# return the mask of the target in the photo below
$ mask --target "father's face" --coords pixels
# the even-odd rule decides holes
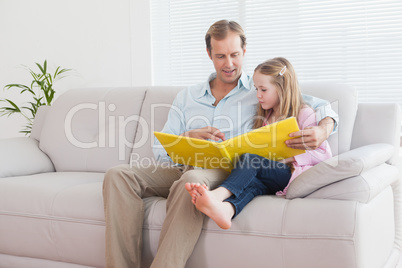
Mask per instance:
[[[226,38],[222,40],[217,40],[211,37],[211,51],[207,50],[209,56],[213,62],[217,75],[217,79],[224,83],[229,84],[236,84],[241,75],[242,69],[242,65],[244,56],[246,49],[241,47],[241,40],[239,35],[233,32],[229,32]]]

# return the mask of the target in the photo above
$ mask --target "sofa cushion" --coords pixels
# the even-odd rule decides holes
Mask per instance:
[[[102,192],[103,173],[91,173],[67,172],[65,173],[47,173],[28,176],[5,178],[0,178],[0,238],[0,253],[12,255],[82,264],[94,267],[104,267],[104,218]]]
[[[129,157],[137,128],[141,108],[145,92],[144,88],[99,88],[95,89],[81,89],[69,90],[58,98],[47,114],[40,136],[40,147],[51,159],[57,171],[77,171],[104,172],[115,165],[129,163]]]
[[[379,194],[386,190],[386,188],[391,188],[391,185],[395,185],[398,180],[400,179],[397,167],[385,163],[364,172],[359,175],[349,178],[319,189],[310,194],[306,198],[322,199],[353,200],[362,203],[368,203],[372,200]],[[388,174],[385,177],[384,174]]]
[[[201,234],[186,267],[356,267],[356,259],[367,259],[367,252],[379,252],[379,254],[369,258],[373,265],[362,265],[362,267],[381,267],[389,252],[389,248],[380,252],[378,248],[391,245],[394,240],[392,215],[393,211],[391,193],[388,191],[378,199],[375,206],[370,206],[352,201],[325,200],[305,199],[296,199],[290,200],[275,196],[259,196],[253,199],[233,221],[232,227],[227,230],[222,230],[210,219],[206,216]],[[165,217],[166,205],[166,200],[162,198],[152,197],[145,200],[146,204],[143,237],[143,249],[147,254],[147,258],[151,260],[155,256],[158,245],[157,241]],[[374,209],[377,213],[380,209],[383,217],[380,221],[369,223]],[[384,220],[389,229],[378,231]],[[382,244],[374,243],[381,237]],[[145,263],[143,267],[148,267],[149,263]]]
[[[382,164],[392,157],[394,151],[394,147],[388,144],[371,144],[373,145],[364,146],[331,158],[318,164],[299,175],[289,186],[286,196],[289,199],[304,197],[323,187],[335,182],[356,176],[372,168]]]
[[[104,175],[103,173],[77,172],[62,172],[58,173],[52,172],[33,175],[4,178],[0,178],[0,213],[11,212],[15,214],[28,215],[42,217],[59,217],[65,219],[104,221],[103,211],[102,186]],[[8,202],[12,200],[15,202]]]

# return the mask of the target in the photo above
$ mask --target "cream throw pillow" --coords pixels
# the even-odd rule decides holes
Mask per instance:
[[[290,184],[285,198],[291,199],[304,197],[323,187],[335,182],[359,175],[363,172],[374,167],[384,163],[391,158],[394,152],[394,147],[389,144],[372,144],[355,149],[331,158],[318,164],[302,173]]]

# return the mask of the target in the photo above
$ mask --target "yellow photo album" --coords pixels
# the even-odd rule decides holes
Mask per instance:
[[[256,154],[276,161],[300,154],[305,153],[305,150],[289,148],[285,143],[286,140],[293,139],[288,135],[293,132],[300,131],[295,117],[291,117],[284,120],[265,126],[226,140],[221,142],[212,141],[199,139],[159,132],[154,132],[155,136],[160,142],[174,163],[188,165],[205,168],[221,168],[231,172],[233,165],[242,154],[247,153]]]

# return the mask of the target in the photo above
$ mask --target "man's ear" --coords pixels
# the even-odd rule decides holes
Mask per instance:
[[[246,46],[244,46],[243,51],[243,57],[245,55],[246,51]]]
[[[211,51],[207,48],[206,47],[207,53],[208,55],[211,60],[212,60]]]

